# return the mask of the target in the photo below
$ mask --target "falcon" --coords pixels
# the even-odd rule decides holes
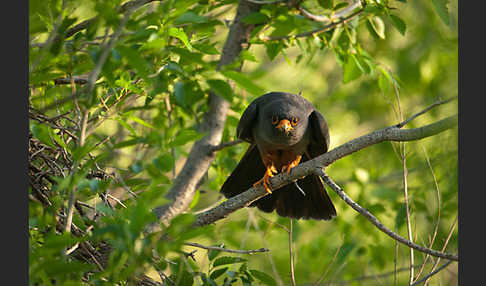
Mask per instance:
[[[238,195],[253,186],[262,185],[269,194],[251,203],[250,207],[256,207],[262,211],[270,213],[275,210],[279,216],[300,219],[328,220],[337,215],[336,211],[329,197],[319,176],[312,174],[300,179],[293,183],[271,191],[269,179],[279,172],[285,172],[289,174],[292,169],[300,163],[316,157],[328,151],[330,141],[328,127],[323,115],[307,100],[300,95],[282,92],[270,92],[259,97],[250,103],[242,115],[237,127],[237,138],[250,143],[247,151],[222,186],[220,192],[228,198]]]

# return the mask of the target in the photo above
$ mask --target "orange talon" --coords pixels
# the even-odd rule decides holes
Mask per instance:
[[[301,155],[298,155],[295,160],[290,162],[288,165],[284,165],[282,168],[282,172],[286,171],[287,175],[289,175],[292,168],[293,168],[299,164],[301,160]]]
[[[263,185],[266,191],[270,194],[272,193],[271,189],[269,186],[269,179],[274,176],[274,172],[276,175],[277,171],[276,168],[272,165],[269,166],[268,165],[263,178],[253,184],[253,187],[257,187],[259,185],[263,183]]]

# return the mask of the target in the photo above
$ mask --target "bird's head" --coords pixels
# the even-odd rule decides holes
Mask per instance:
[[[292,135],[292,130],[297,126],[299,122],[299,118],[295,116],[294,116],[273,115],[272,118],[272,124],[278,131],[279,132],[283,133],[288,136]]]

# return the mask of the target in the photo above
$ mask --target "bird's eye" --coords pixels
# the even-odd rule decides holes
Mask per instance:
[[[275,125],[279,122],[279,120],[278,116],[274,116],[276,115],[272,116],[272,124]]]
[[[291,120],[291,125],[293,126],[297,125],[297,124],[299,120],[297,117],[292,117]]]

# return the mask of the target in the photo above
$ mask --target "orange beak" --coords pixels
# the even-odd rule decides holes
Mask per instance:
[[[293,126],[292,128],[290,121],[286,119],[282,119],[275,127],[286,132],[287,133],[292,130],[293,130]]]

